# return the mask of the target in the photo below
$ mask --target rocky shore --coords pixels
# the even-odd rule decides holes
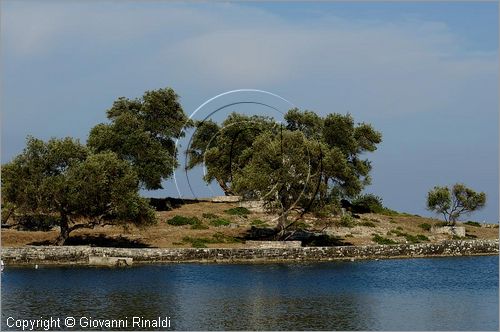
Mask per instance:
[[[1,259],[7,265],[97,265],[127,265],[139,263],[171,263],[192,262],[215,263],[234,263],[238,262],[251,263],[309,261],[322,261],[395,258],[430,257],[485,255],[499,255],[499,240],[455,240],[438,243],[432,243],[356,246],[280,248],[140,248],[112,248],[106,247],[72,246],[59,247],[53,246],[32,246],[13,248],[2,248]],[[99,264],[98,261],[115,262],[106,264]]]

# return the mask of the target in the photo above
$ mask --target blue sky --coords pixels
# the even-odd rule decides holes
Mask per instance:
[[[225,91],[242,88],[262,89],[278,94],[301,108],[313,110],[321,114],[350,112],[356,120],[371,123],[384,134],[384,140],[378,151],[368,156],[373,162],[373,184],[365,190],[382,196],[385,204],[394,209],[422,215],[431,215],[425,208],[425,195],[432,186],[463,182],[488,194],[487,208],[471,216],[475,220],[498,222],[498,4],[494,2],[345,3],[335,2],[301,3],[269,2],[230,3],[176,2],[55,2],[3,1],[1,5],[1,57],[2,163],[21,152],[28,133],[41,138],[72,136],[85,141],[89,128],[105,120],[105,111],[118,96],[138,97],[146,90],[170,86],[181,96],[181,102],[188,115],[208,99]],[[189,177],[199,196],[211,194],[199,178],[201,171],[197,170]],[[165,190],[147,194],[156,196],[177,195],[174,184],[168,181]],[[265,114],[269,109],[248,106],[227,110]],[[182,172],[177,175],[182,195],[188,196]],[[288,106],[274,99],[268,101],[281,109]],[[261,94],[242,98],[266,99]],[[209,112],[215,103],[203,110]]]

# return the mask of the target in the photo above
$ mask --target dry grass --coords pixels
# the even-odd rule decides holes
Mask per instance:
[[[253,220],[258,219],[273,227],[276,223],[273,216],[262,213],[252,213],[246,217],[229,215],[223,211],[238,205],[229,203],[213,203],[204,202],[200,203],[187,204],[168,212],[158,212],[158,224],[146,228],[112,226],[98,227],[92,230],[79,230],[72,233],[70,238],[74,244],[87,244],[91,242],[96,245],[102,244],[101,240],[105,240],[112,246],[143,246],[164,248],[173,247],[191,247],[191,243],[182,240],[186,237],[212,239],[214,234],[220,233],[229,238],[242,238],[250,228]],[[439,234],[433,234],[419,227],[423,222],[434,226],[438,220],[413,216],[388,216],[372,214],[363,214],[360,219],[354,219],[352,228],[337,226],[339,218],[332,218],[326,222],[331,226],[324,229],[328,234],[339,238],[354,245],[364,245],[373,244],[372,238],[375,233],[400,243],[406,243],[405,237],[390,232],[394,230],[415,236],[419,234],[425,235],[432,242],[438,242],[451,239],[451,235]],[[57,238],[58,232],[54,230],[47,232],[19,231],[11,229],[3,229],[1,233],[2,247],[16,247],[28,245],[49,243]],[[468,236],[475,237],[479,239],[498,239],[498,228],[477,227],[465,225]],[[175,226],[167,224],[167,220],[177,215],[199,218],[207,229],[192,229],[191,225]],[[210,224],[209,219],[201,217],[205,213],[209,213],[231,221],[230,225],[217,227]],[[325,223],[307,215],[302,222],[310,230],[319,230],[325,228]],[[217,243],[207,243],[207,247],[243,247],[245,243],[226,241]],[[360,226],[363,222],[371,223],[376,227]]]

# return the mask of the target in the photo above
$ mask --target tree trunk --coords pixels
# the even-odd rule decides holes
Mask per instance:
[[[218,179],[218,177],[216,180],[221,188],[224,192],[225,195],[228,196],[234,195],[234,193],[226,184],[222,179]]]
[[[276,228],[277,230],[276,239],[279,240],[283,239],[285,235],[285,232],[287,224],[287,216],[288,212],[284,212],[279,216],[278,221],[278,223]]]
[[[15,209],[14,207],[13,207],[9,209],[7,214],[4,214],[2,217],[2,221],[1,219],[2,224],[7,223],[7,222],[13,213]]]
[[[70,231],[69,224],[68,216],[64,213],[61,213],[60,228],[60,234],[56,240],[56,245],[60,246],[64,245],[66,241],[69,236]]]

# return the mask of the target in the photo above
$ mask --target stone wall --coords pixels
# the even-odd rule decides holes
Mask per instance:
[[[440,226],[438,227],[435,226],[431,227],[431,233],[438,234],[446,234],[453,235],[461,237],[465,237],[466,235],[466,231],[465,227],[461,226]]]
[[[259,241],[247,240],[244,245],[248,248],[301,248],[302,246],[302,241]]]
[[[476,240],[464,241],[458,240],[439,243],[406,244],[390,245],[356,246],[321,247],[279,248],[247,248],[237,249],[225,248],[221,249],[209,248],[179,248],[175,249],[143,248],[109,248],[80,246],[62,247],[38,246],[15,248],[2,248],[1,257],[6,265],[15,264],[89,264],[89,257],[93,256],[108,257],[127,257],[132,258],[134,263],[191,262],[265,262],[288,261],[320,261],[409,257],[455,256],[470,255],[499,254],[498,240]]]

